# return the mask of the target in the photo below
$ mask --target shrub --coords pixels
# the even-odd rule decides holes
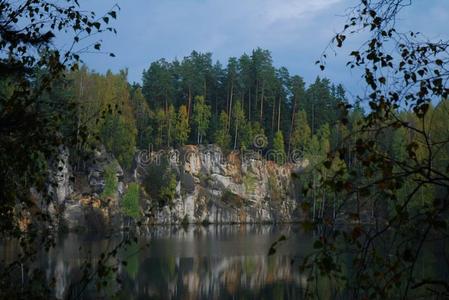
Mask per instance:
[[[222,200],[223,202],[233,206],[236,207],[242,207],[243,203],[243,199],[238,195],[234,193],[229,190],[225,190],[222,196]]]
[[[144,181],[144,185],[146,192],[150,195],[151,199],[156,201],[160,207],[167,205],[171,205],[174,198],[176,194],[176,187],[177,183],[176,176],[175,172],[168,166],[168,162],[164,158],[160,164],[153,164],[147,167],[147,174]]]
[[[116,174],[116,167],[115,163],[112,163],[107,166],[106,167],[104,171],[104,176],[105,184],[101,197],[104,200],[109,197],[110,197],[114,196],[117,190],[118,182],[118,180]]]
[[[122,210],[124,214],[135,219],[139,217],[140,215],[139,195],[140,191],[139,186],[137,183],[130,183],[122,201]]]

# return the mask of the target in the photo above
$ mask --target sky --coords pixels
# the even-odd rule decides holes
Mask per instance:
[[[329,57],[326,70],[322,72],[314,63],[326,47],[335,33],[344,25],[346,9],[354,4],[358,0],[119,0],[115,1],[101,0],[93,1],[83,0],[79,2],[82,8],[92,10],[99,14],[105,12],[115,4],[120,6],[117,20],[112,24],[117,30],[117,35],[105,34],[101,37],[104,50],[115,53],[115,58],[102,54],[90,54],[84,57],[85,63],[92,69],[99,72],[104,72],[109,69],[115,71],[127,68],[129,82],[141,82],[142,71],[148,68],[151,62],[161,58],[171,60],[175,58],[181,59],[193,50],[201,52],[213,52],[213,60],[219,60],[225,65],[229,57],[233,56],[237,57],[258,47],[270,50],[272,54],[274,65],[287,67],[291,74],[301,75],[309,85],[318,76],[330,78],[334,83],[342,83],[347,89],[349,94],[354,96],[361,90],[363,83],[359,73],[354,73],[345,67],[349,52],[358,46],[357,40],[349,41],[345,47]],[[430,38],[448,38],[449,0],[415,0],[414,5],[403,12],[400,21],[402,26],[425,33]]]

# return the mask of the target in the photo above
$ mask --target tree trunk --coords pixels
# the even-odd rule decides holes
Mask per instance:
[[[277,131],[280,131],[280,123],[281,107],[281,97],[279,97],[278,110],[278,118],[277,127]]]
[[[263,82],[262,87],[262,91],[260,107],[260,123],[263,127],[263,112],[264,96],[264,92],[265,86],[264,88],[265,82]]]
[[[234,151],[236,148],[237,141],[238,125],[240,124],[236,123],[235,128],[234,144]]]
[[[259,82],[257,79],[256,83],[256,87],[255,102],[255,115],[257,119],[257,111],[259,94]]]
[[[188,91],[188,120],[190,124],[191,105],[192,101],[192,98],[191,89],[189,86]]]
[[[290,153],[291,147],[291,141],[292,135],[294,128],[295,115],[296,109],[296,99],[294,99],[294,101],[292,113],[290,129],[289,134],[288,151],[288,153]]]
[[[272,114],[271,123],[271,130],[273,134],[273,137],[275,132],[274,130],[275,114],[276,98],[273,98]]]
[[[229,132],[231,125],[230,127],[232,113],[233,97],[234,87],[234,83],[232,80],[231,85],[230,96],[229,111],[228,118],[229,116],[228,123],[228,132]]]
[[[168,122],[167,135],[167,147],[170,147],[171,133],[171,121],[169,118]]]
[[[249,87],[248,92],[248,119],[250,123],[251,121],[251,108],[252,110],[251,105],[251,90]]]

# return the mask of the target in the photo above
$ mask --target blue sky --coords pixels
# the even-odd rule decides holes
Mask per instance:
[[[356,0],[126,0],[110,1],[104,0],[90,1],[84,0],[79,2],[83,8],[92,9],[99,14],[105,11],[116,3],[121,7],[117,21],[113,23],[118,32],[116,36],[111,34],[102,36],[104,50],[115,52],[116,58],[97,54],[85,57],[86,64],[96,71],[103,72],[109,69],[116,71],[127,67],[129,71],[129,80],[140,82],[142,71],[153,61],[163,57],[171,60],[176,57],[181,59],[193,50],[214,53],[213,58],[225,64],[230,56],[240,56],[243,52],[250,53],[256,46],[271,50],[275,66],[286,66],[292,74],[300,74],[309,84],[317,75],[329,77],[335,83],[343,83],[352,95],[361,89],[362,82],[358,73],[351,73],[345,66],[347,55],[358,43],[353,40],[335,56],[330,57],[325,71],[321,72],[314,63],[335,33],[343,26],[345,9],[356,3]],[[401,16],[400,22],[402,26],[423,32],[430,38],[448,38],[449,0],[416,0],[412,8],[407,8]]]

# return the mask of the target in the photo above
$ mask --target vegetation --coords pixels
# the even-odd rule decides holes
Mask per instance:
[[[327,224],[336,225],[339,219],[348,225],[343,229],[336,227],[329,231],[323,231],[314,244],[315,252],[304,261],[303,271],[308,270],[313,283],[306,293],[309,298],[321,294],[311,286],[318,286],[322,278],[336,287],[336,291],[354,299],[373,298],[448,298],[449,288],[441,272],[447,272],[447,264],[438,264],[438,272],[423,272],[416,267],[422,263],[429,251],[438,251],[442,257],[447,257],[449,180],[448,99],[449,94],[447,66],[448,58],[446,41],[432,41],[417,32],[402,32],[397,22],[402,10],[414,2],[410,1],[361,0],[349,13],[348,22],[333,40],[334,46],[341,47],[347,39],[361,32],[366,40],[359,49],[350,52],[349,68],[361,68],[368,92],[360,100],[369,110],[365,113],[356,105],[341,103],[341,123],[335,126],[333,139],[338,147],[328,147],[329,128],[322,125],[317,135],[319,140],[312,139],[310,146],[322,153],[328,152],[327,157],[318,159],[313,179],[309,185],[309,197],[313,198],[313,218],[320,218]],[[323,70],[327,61],[324,56],[317,62]],[[310,220],[303,225],[310,226]],[[305,204],[306,211],[311,208]]]
[[[160,149],[215,142],[225,150],[258,150],[280,164],[290,160],[309,163],[299,180],[303,190],[304,228],[311,228],[318,223],[327,225],[314,244],[314,252],[305,259],[301,269],[309,274],[306,292],[306,297],[320,295],[310,287],[321,287],[324,281],[352,298],[449,298],[449,286],[440,274],[418,273],[416,267],[423,255],[424,247],[433,242],[446,243],[449,235],[449,131],[448,42],[429,40],[416,32],[399,32],[396,20],[402,10],[413,2],[408,0],[362,0],[349,11],[348,22],[332,41],[337,48],[342,47],[349,38],[362,32],[367,40],[350,54],[349,68],[361,69],[368,93],[353,103],[348,103],[343,86],[319,77],[307,87],[300,75],[290,75],[286,67],[275,68],[269,50],[257,48],[249,54],[229,58],[225,67],[212,60],[212,54],[194,51],[180,61],[156,60],[144,71],[142,85],[129,83],[125,72],[99,74],[80,65],[82,52],[101,49],[101,40],[95,40],[96,34],[116,31],[107,24],[118,15],[115,7],[100,17],[80,9],[76,1],[1,1],[0,36],[0,175],[0,235],[19,241],[21,254],[16,260],[0,269],[1,298],[48,298],[48,279],[40,272],[29,271],[39,250],[54,246],[53,234],[48,233],[54,220],[46,208],[61,209],[49,193],[49,158],[57,158],[63,146],[69,149],[74,172],[86,172],[85,158],[102,145],[129,171],[137,149]],[[157,208],[171,204],[176,194],[177,174],[164,162],[148,165],[144,188]],[[117,249],[105,253],[93,264],[86,262],[81,282],[87,284],[95,278],[98,289],[119,269],[111,265]],[[139,216],[139,186],[133,182],[122,200],[122,208],[126,215],[135,218]],[[117,193],[116,166],[110,165],[104,170],[105,186],[101,198],[106,199]],[[243,199],[226,189],[222,197],[223,202],[235,207],[243,206]],[[67,50],[56,47],[53,38],[66,33],[71,41]],[[282,197],[272,173],[269,179],[272,200],[279,201]],[[16,278],[25,268],[29,285],[19,287]],[[326,51],[317,63],[321,69],[326,69]],[[249,177],[243,179],[247,190],[253,189],[253,179]],[[32,222],[24,229],[18,224],[29,216]],[[448,256],[443,246],[442,256]]]
[[[105,200],[110,197],[113,197],[117,192],[118,181],[116,171],[116,167],[115,163],[111,163],[105,168],[103,176],[105,181],[104,183],[104,187],[103,191],[101,195],[102,199]]]
[[[171,205],[172,201],[175,197],[176,193],[177,178],[176,175],[172,169],[168,167],[168,162],[164,157],[160,164],[151,164],[147,167],[146,172],[146,176],[144,181],[144,185],[145,189],[152,199],[157,206],[155,207],[162,207],[166,205]]]
[[[242,207],[243,203],[243,199],[238,195],[229,190],[226,189],[223,193],[221,199],[223,202],[231,206],[236,207]]]
[[[140,204],[139,200],[140,196],[140,188],[139,184],[135,183],[130,183],[126,192],[123,197],[121,204],[123,211],[125,215],[135,219],[139,218],[140,214]]]
[[[157,148],[178,146],[188,143],[200,144],[214,142],[226,149],[230,146],[234,149],[251,149],[257,136],[264,134],[268,142],[264,147],[264,151],[268,151],[274,144],[274,139],[278,132],[283,133],[285,158],[298,147],[303,147],[325,122],[333,126],[338,121],[337,102],[345,100],[345,92],[341,85],[332,85],[329,80],[319,78],[306,89],[304,82],[299,75],[290,76],[286,68],[277,69],[273,66],[270,51],[256,48],[251,55],[244,54],[239,58],[230,58],[227,67],[223,69],[219,62],[213,64],[210,53],[201,53],[194,51],[181,61],[161,59],[152,63],[144,73],[142,91],[148,106],[154,112],[150,116],[152,127],[156,130],[147,130],[153,133],[152,144]],[[170,106],[177,110],[175,139],[169,137],[168,128],[173,119]]]

